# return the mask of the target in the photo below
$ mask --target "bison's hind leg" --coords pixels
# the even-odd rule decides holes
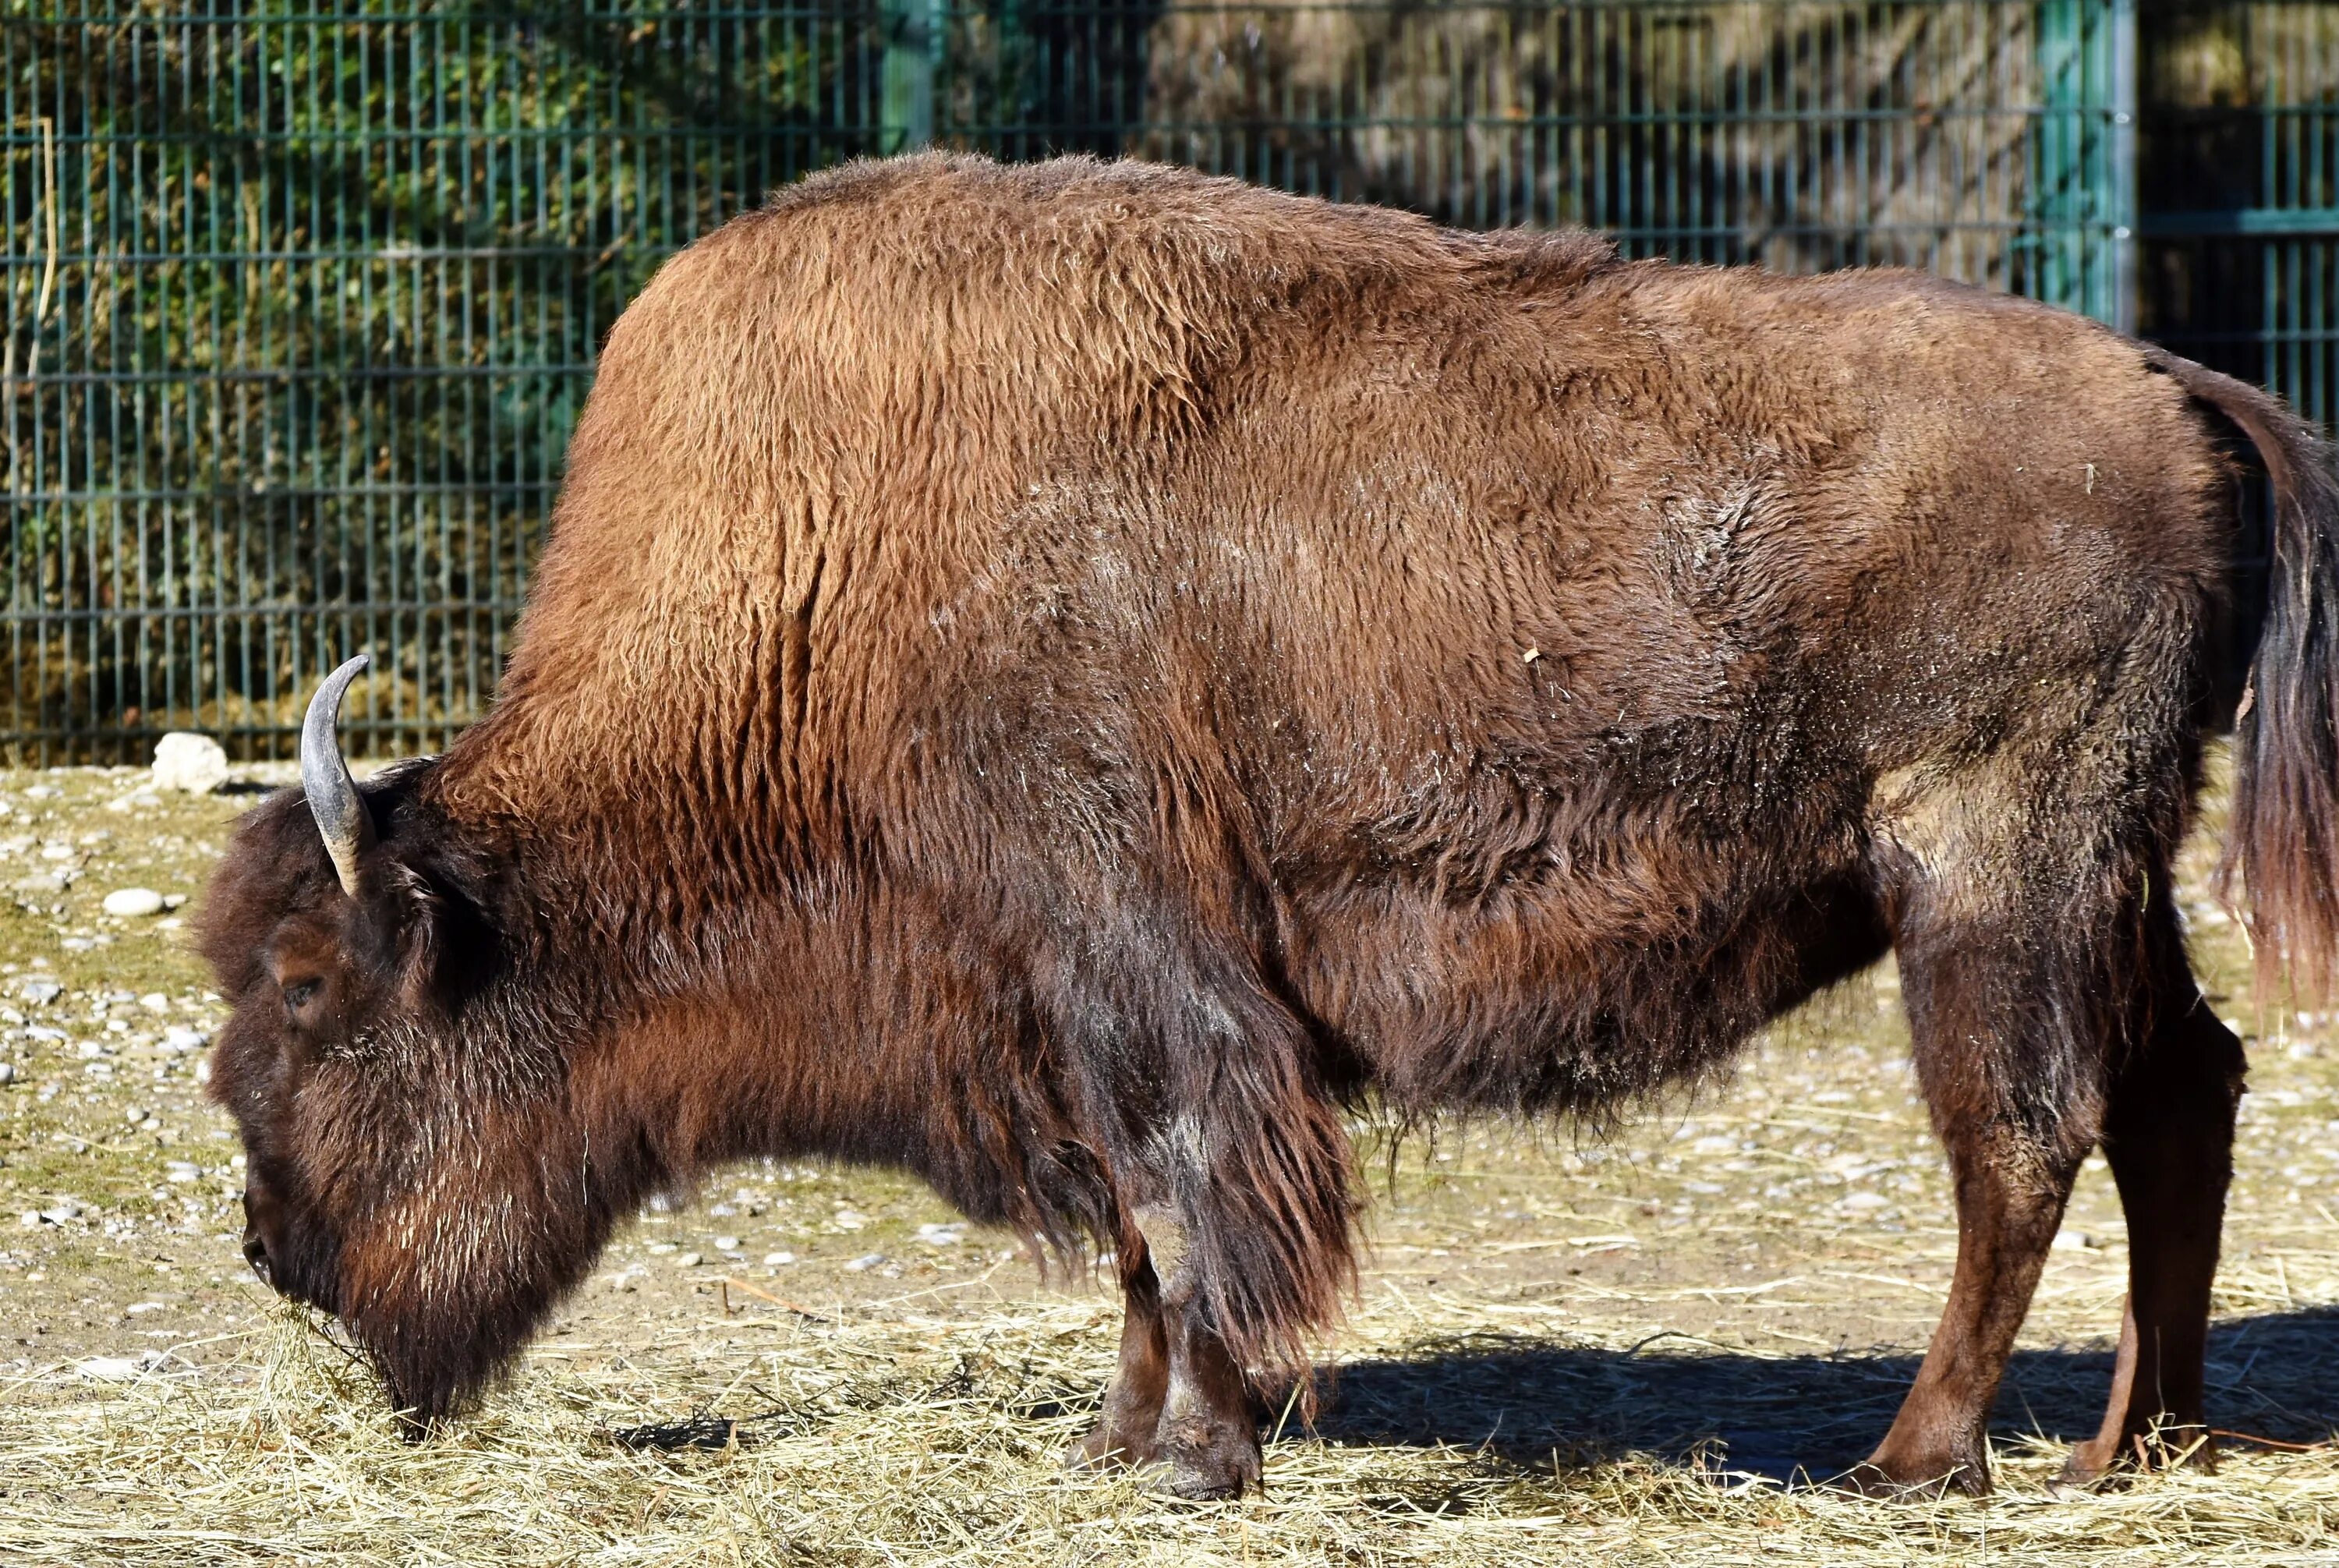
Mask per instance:
[[[2051,1058],[2067,1053],[2068,1041],[2041,1040],[2033,989],[2044,980],[2025,961],[2021,943],[1991,942],[1953,922],[1920,921],[1923,937],[1901,942],[1900,958],[1920,1081],[1949,1159],[1959,1238],[1949,1297],[1913,1385],[1884,1441],[1841,1483],[1870,1493],[1950,1489],[1979,1494],[1990,1489],[1987,1422],[2013,1342],[2025,1316],[2093,1128],[2085,1090]]]
[[[2164,1016],[2177,994],[2163,978],[2176,938],[2158,833],[2134,817],[2091,840],[2084,830],[2045,834],[1954,861],[1915,857],[1902,868],[1893,917],[1919,1082],[1949,1158],[1959,1238],[1949,1300],[1913,1386],[1883,1443],[1844,1482],[1867,1491],[1944,1487],[1980,1494],[1990,1486],[1986,1424],[2016,1335],[2026,1315],[2083,1156],[2111,1128],[2125,1188],[2175,1207],[2173,1218],[2147,1220],[2137,1257],[2139,1307],[2163,1347],[2192,1361],[2136,1402],[2156,1410],[2197,1385],[2198,1346],[2217,1197],[2223,1192],[2222,1140],[2231,1123],[2224,1054],[2204,1047],[2197,1025]],[[2196,1110],[2173,1110],[2168,1091],[2179,1081],[2210,1100]],[[2117,1421],[2125,1435],[2133,1419],[2124,1406]],[[2141,1162],[2172,1162],[2147,1175]]]
[[[2137,1046],[2112,1078],[2102,1143],[2121,1197],[2130,1241],[2130,1285],[2109,1403],[2098,1435],[2074,1447],[2065,1480],[2088,1484],[2117,1465],[2185,1455],[2202,1464],[2213,1457],[2203,1405],[2204,1367],[2211,1288],[2218,1255],[2236,1108],[2245,1065],[2240,1043],[2198,993],[2186,965],[2172,910],[2163,897],[2153,910],[2151,1011],[2141,1021]]]

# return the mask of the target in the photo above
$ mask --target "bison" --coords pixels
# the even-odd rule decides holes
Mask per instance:
[[[811,177],[670,260],[611,331],[498,699],[447,752],[352,785],[333,732],[354,659],[318,691],[302,735],[302,783],[248,815],[211,887],[201,941],[232,1008],[211,1077],[248,1150],[248,1256],[275,1288],[339,1316],[413,1430],[464,1407],[642,1203],[743,1157],[817,1155],[911,1170],[972,1218],[1113,1259],[1127,1303],[1119,1370],[1075,1461],[1139,1464],[1180,1494],[1234,1494],[1259,1480],[1259,1390],[1303,1369],[1353,1282],[1351,1112],[1594,1113],[1717,1068],[1768,1019],[1897,953],[1920,1084],[1953,1170],[1960,1238],[1947,1309],[1900,1415],[1850,1485],[1988,1487],[1985,1418],[2082,1156],[2104,1148],[2129,1218],[2132,1281],[2104,1425],[2070,1460],[2078,1477],[2203,1436],[2203,1346],[2244,1055],[2195,988],[2169,878],[2214,732],[2237,730],[2232,849],[2263,962],[2318,986],[2339,954],[2339,478],[2321,436],[2267,395],[2068,313],[1906,272],[1786,277],[1626,260],[1593,234],[1456,233],[1406,213],[1306,200],[1167,167],[1071,159],[1020,167],[929,153]],[[2263,530],[2238,502],[2252,448],[2277,503]]]

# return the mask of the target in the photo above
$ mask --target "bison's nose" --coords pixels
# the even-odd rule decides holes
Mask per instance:
[[[274,1284],[267,1239],[268,1222],[271,1220],[273,1206],[267,1192],[256,1179],[248,1178],[243,1198],[246,1218],[242,1245],[242,1253],[257,1276],[264,1282]]]
[[[243,1255],[257,1276],[264,1282],[271,1282],[268,1251],[264,1241],[256,1229],[248,1223],[242,1244]]]

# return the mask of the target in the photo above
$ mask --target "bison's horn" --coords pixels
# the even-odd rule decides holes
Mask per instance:
[[[302,783],[306,798],[344,892],[353,899],[359,893],[359,858],[375,841],[374,826],[340,750],[336,732],[338,715],[347,687],[370,663],[367,656],[360,655],[341,665],[322,682],[309,705],[303,723],[300,753]]]

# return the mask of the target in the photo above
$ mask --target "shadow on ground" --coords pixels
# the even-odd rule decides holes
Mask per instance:
[[[1782,1480],[1834,1474],[1863,1457],[1886,1430],[1919,1366],[1916,1355],[1857,1353],[1767,1356],[1706,1348],[1693,1336],[1666,1335],[1625,1351],[1485,1334],[1443,1341],[1405,1358],[1350,1362],[1327,1380],[1316,1435],[1337,1445],[1441,1445],[1480,1450],[1512,1465],[1571,1467],[1648,1454]],[[2215,1326],[2208,1367],[2212,1425],[2290,1443],[2329,1439],[2339,1427],[2339,1307],[2220,1320]],[[2040,1436],[2063,1444],[2093,1435],[2107,1392],[2113,1356],[2105,1348],[2024,1350],[2014,1356],[1993,1417],[1999,1437]]]

